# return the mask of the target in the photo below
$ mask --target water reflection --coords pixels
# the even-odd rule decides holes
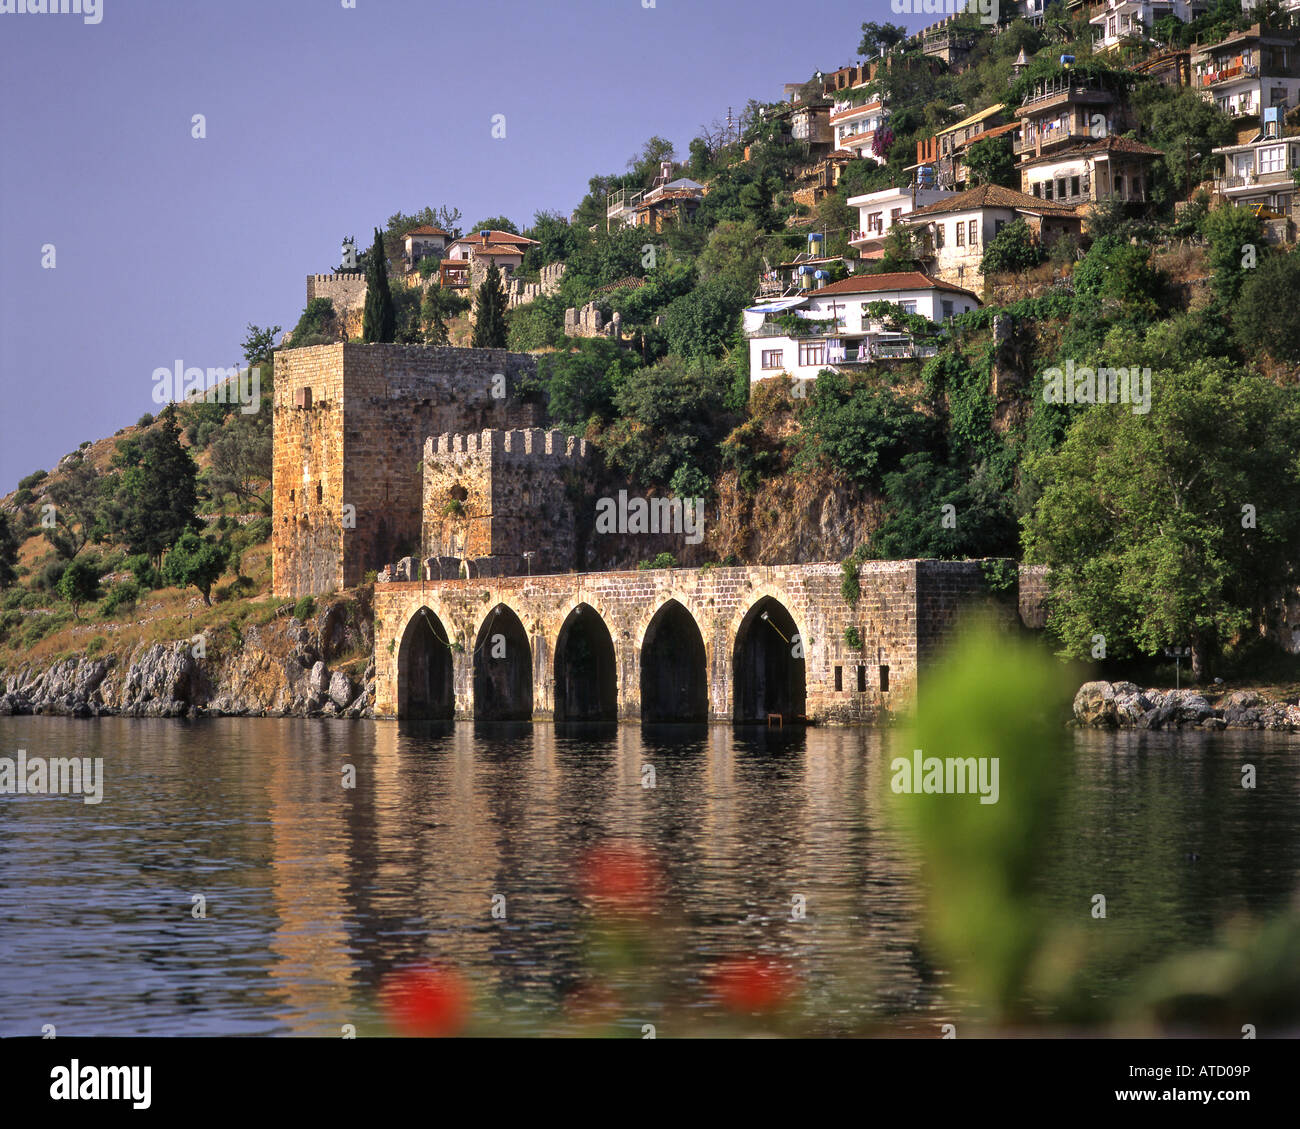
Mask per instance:
[[[2,751],[105,757],[105,799],[97,808],[70,797],[0,797],[0,921],[7,949],[0,976],[0,1035],[34,1034],[51,1021],[62,1034],[338,1033],[344,1023],[375,1026],[374,997],[386,973],[409,964],[440,960],[460,968],[492,1015],[550,1031],[565,1029],[564,998],[590,985],[597,933],[576,869],[585,852],[612,841],[637,845],[660,868],[662,895],[643,967],[610,974],[639,1012],[624,1017],[629,1033],[669,1015],[711,1012],[703,985],[718,959],[740,953],[766,954],[795,968],[818,1031],[852,1031],[891,1015],[896,1030],[922,1029],[951,1010],[943,970],[932,968],[919,949],[915,866],[882,817],[888,740],[869,731],[751,727],[312,722],[229,719],[198,722],[0,718]],[[1127,928],[1163,951],[1202,940],[1235,909],[1266,913],[1282,906],[1300,874],[1300,834],[1290,816],[1299,793],[1293,742],[1279,735],[1081,734],[1062,737],[1079,743],[1081,768],[1057,852],[1042,861],[1043,904],[1064,914],[1101,880]],[[1268,784],[1250,793],[1228,787],[1248,758]],[[1097,990],[1120,991],[1136,958],[1121,956]],[[206,898],[206,918],[192,916],[194,895]]]

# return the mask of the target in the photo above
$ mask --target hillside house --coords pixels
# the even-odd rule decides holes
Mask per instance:
[[[832,283],[806,294],[759,302],[744,311],[744,326],[749,345],[751,384],[783,374],[798,379],[814,379],[822,369],[848,370],[887,359],[934,355],[935,346],[914,340],[869,312],[870,303],[882,301],[899,304],[905,312],[924,316],[936,324],[979,307],[980,301],[974,293],[916,272],[862,275]]]
[[[889,188],[849,198],[847,204],[859,210],[859,229],[850,236],[849,243],[863,259],[879,258],[882,254],[886,237],[893,225],[915,209],[952,196],[952,192],[934,188]]]
[[[1245,30],[1233,34],[1218,43],[1197,48],[1192,54],[1193,86],[1206,98],[1212,100],[1226,113],[1232,116],[1259,114],[1268,107],[1293,108],[1300,104],[1300,52],[1297,48],[1300,35],[1293,31],[1262,30],[1258,23]]]
[[[1257,136],[1248,143],[1214,148],[1214,156],[1223,158],[1223,172],[1215,179],[1215,191],[1235,205],[1289,219],[1293,218],[1296,190],[1293,174],[1300,166],[1300,136],[1286,136],[1282,127],[1280,107],[1265,109],[1263,127]]]

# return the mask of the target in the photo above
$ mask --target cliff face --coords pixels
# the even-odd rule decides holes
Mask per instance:
[[[168,717],[212,715],[334,717],[372,717],[374,683],[373,618],[368,591],[322,603],[309,623],[285,616],[245,630],[243,637],[209,645],[204,640],[168,643],[142,643],[129,653],[65,659],[45,668],[25,666],[6,677],[0,701],[0,715],[39,713],[88,717],[105,715]]]

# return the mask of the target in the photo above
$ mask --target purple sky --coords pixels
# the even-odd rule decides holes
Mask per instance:
[[[180,360],[204,368],[237,364],[245,324],[294,326],[305,302],[305,276],[337,265],[341,238],[353,233],[362,247],[393,212],[441,204],[461,208],[464,225],[502,213],[524,226],[538,210],[572,211],[594,174],[619,172],[653,133],[671,138],[681,158],[700,125],[753,98],[778,100],[783,84],[854,62],[862,20],[905,22],[884,4],[821,4],[801,15],[784,0],[657,0],[652,10],[635,0],[356,0],[355,10],[327,0],[102,0],[102,22],[92,26],[76,15],[0,14],[0,367],[5,395],[0,412],[0,494],[32,471],[155,410],[152,372]],[[491,117],[506,114],[506,140],[491,137]],[[207,138],[191,138],[193,114],[206,115]],[[42,245],[56,246],[56,269],[41,269]]]

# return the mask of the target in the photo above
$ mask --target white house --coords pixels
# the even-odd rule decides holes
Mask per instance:
[[[1245,30],[1234,33],[1218,43],[1194,51],[1191,58],[1193,87],[1231,116],[1255,115],[1270,107],[1293,108],[1300,104],[1300,49],[1295,31],[1262,30],[1258,23]]]
[[[852,152],[856,157],[871,159],[880,165],[885,163],[885,156],[876,156],[871,152],[876,133],[884,127],[888,114],[879,97],[868,95],[867,100],[856,104],[847,98],[837,101],[832,107],[829,120],[834,132],[834,149]]]
[[[486,269],[494,263],[504,275],[509,276],[517,269],[529,247],[536,245],[537,241],[500,230],[472,232],[450,244],[447,249],[446,259],[455,262],[471,260]]]
[[[901,220],[921,233],[934,276],[956,286],[978,286],[982,284],[982,258],[986,246],[1006,224],[1022,218],[1043,246],[1048,246],[1063,234],[1081,234],[1082,219],[1070,205],[1047,202],[1040,198],[997,185],[985,185],[918,208]]]
[[[864,259],[878,258],[882,254],[885,238],[893,224],[916,208],[938,201],[956,193],[936,188],[908,188],[885,189],[849,198],[848,205],[859,209],[859,228],[849,239],[850,245],[858,250],[860,257]]]
[[[980,307],[980,299],[970,291],[936,280],[918,271],[887,274],[860,275],[824,286],[808,294],[760,302],[744,311],[744,327],[749,342],[751,383],[785,374],[796,379],[813,379],[825,368],[839,369],[865,365],[881,359],[932,355],[935,347],[917,343],[906,333],[890,328],[867,311],[871,302],[897,303],[905,312],[920,315],[938,323]],[[799,322],[808,322],[806,332]]]
[[[1107,0],[1089,21],[1096,30],[1093,45],[1093,52],[1107,51],[1114,48],[1127,38],[1151,32],[1156,20],[1172,14],[1185,23],[1208,8],[1207,0],[1130,0]]]
[[[1279,108],[1265,109],[1262,131],[1248,143],[1214,148],[1213,154],[1224,158],[1224,172],[1216,180],[1215,189],[1236,206],[1267,210],[1290,218],[1297,189],[1292,175],[1300,166],[1300,136],[1286,137],[1282,134]]]

